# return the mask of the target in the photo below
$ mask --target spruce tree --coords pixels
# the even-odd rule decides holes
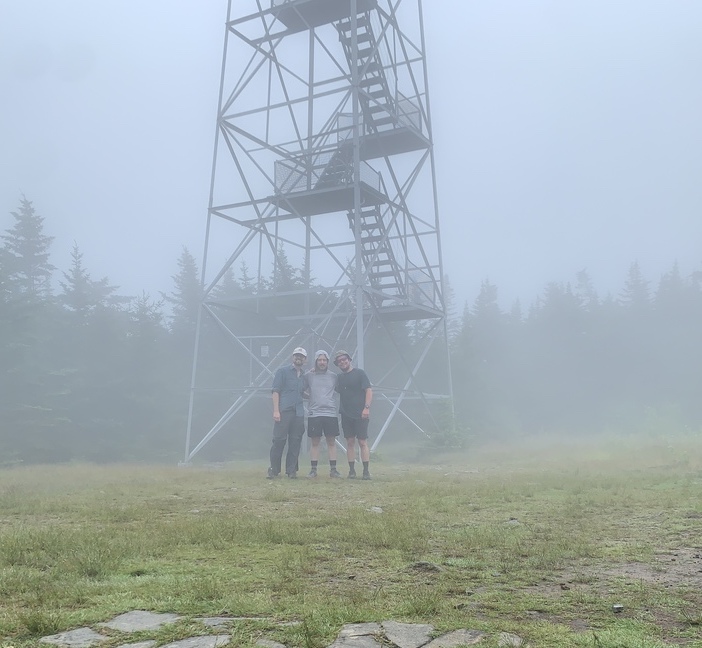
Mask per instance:
[[[645,312],[650,306],[649,282],[645,280],[637,261],[630,265],[624,289],[621,294],[619,299],[620,303],[628,309],[637,313]]]
[[[203,293],[199,276],[199,272],[196,260],[184,245],[181,254],[177,262],[178,268],[177,274],[172,277],[174,284],[174,289],[169,295],[163,295],[165,301],[172,305],[172,312],[170,318],[171,331],[180,338],[192,339],[196,328],[199,309],[202,301]]]
[[[57,392],[55,357],[57,347],[53,305],[51,301],[51,279],[54,268],[49,259],[49,249],[53,239],[43,232],[44,219],[37,214],[31,202],[23,196],[18,210],[11,213],[15,223],[2,236],[3,245],[0,254],[0,280],[2,289],[0,311],[0,360],[4,369],[0,374],[0,418],[3,434],[0,438],[0,454],[24,460],[31,458],[48,458],[56,449],[53,437],[56,431],[54,405]]]
[[[10,212],[16,223],[2,237],[4,242],[3,253],[3,262],[6,285],[5,289],[13,296],[33,300],[45,299],[51,295],[51,278],[55,268],[49,261],[50,255],[49,251],[53,238],[44,234],[44,218],[35,212],[32,202],[23,196],[18,211]]]
[[[90,273],[86,270],[83,264],[83,256],[75,242],[70,256],[72,261],[68,272],[62,272],[65,280],[59,282],[62,289],[59,300],[65,309],[74,314],[80,323],[84,323],[90,314],[99,308],[111,308],[127,301],[129,299],[115,295],[117,287],[110,285],[107,276],[97,281],[91,279]]]

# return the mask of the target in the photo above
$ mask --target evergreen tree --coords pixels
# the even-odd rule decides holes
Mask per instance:
[[[3,435],[0,439],[0,446],[7,444],[3,451],[5,455],[24,459],[37,454],[45,457],[47,448],[52,447],[56,421],[52,407],[57,391],[54,356],[60,345],[56,344],[55,315],[51,298],[51,278],[54,267],[50,262],[49,250],[52,238],[44,234],[42,217],[36,213],[31,202],[23,196],[18,211],[12,213],[15,223],[2,237],[3,245],[0,255],[0,266],[2,289],[0,304],[0,359],[4,368],[0,375],[0,419]]]
[[[679,267],[676,261],[669,272],[663,274],[660,280],[654,299],[654,304],[657,310],[662,311],[676,311],[685,310],[688,299],[688,289],[681,275]]]
[[[62,291],[58,299],[68,311],[75,314],[77,320],[83,324],[91,314],[98,308],[110,308],[126,302],[127,298],[114,295],[118,287],[109,285],[107,277],[94,281],[83,265],[83,256],[75,242],[71,254],[72,263],[68,272],[63,272],[65,281],[59,281]]]
[[[234,273],[231,267],[229,266],[220,280],[210,293],[211,296],[214,300],[227,303],[226,302],[240,296],[243,292],[235,277]]]
[[[599,300],[596,292],[593,286],[591,278],[587,270],[583,269],[576,274],[576,286],[575,295],[577,296],[585,310],[591,312],[597,307]]]
[[[277,249],[273,267],[273,272],[271,285],[274,292],[286,292],[296,290],[303,286],[303,282],[301,277],[299,271],[294,268],[289,261],[284,247],[281,243]]]
[[[253,279],[250,275],[248,266],[245,260],[242,260],[240,267],[240,275],[239,284],[242,290],[246,293],[255,293],[256,287]]]
[[[460,331],[452,344],[452,365],[454,389],[456,396],[456,409],[460,420],[464,421],[479,436],[502,434],[514,429],[514,416],[510,392],[514,350],[509,339],[509,319],[500,309],[498,301],[498,287],[485,279],[481,284],[481,289],[471,308],[465,307]]]
[[[199,309],[202,302],[203,294],[197,263],[195,259],[184,245],[177,263],[178,267],[178,273],[172,277],[174,284],[174,289],[170,295],[163,295],[165,301],[172,304],[172,313],[170,319],[172,333],[192,340],[196,327]]]
[[[184,430],[186,425],[188,373],[182,369],[169,346],[162,301],[153,299],[144,292],[140,297],[133,299],[129,306],[125,366],[126,374],[129,378],[124,386],[125,418],[126,427],[120,452],[128,459],[148,457],[173,461],[180,451],[181,435],[173,432]]]
[[[6,289],[14,296],[32,300],[47,298],[51,293],[51,277],[55,268],[50,262],[49,248],[54,238],[46,235],[43,230],[44,220],[35,210],[32,203],[23,196],[18,211],[10,212],[16,222],[2,237],[4,243],[2,264],[5,270]]]
[[[639,266],[637,261],[630,265],[624,289],[620,296],[620,303],[628,309],[639,313],[647,310],[650,305],[649,282],[645,280]]]

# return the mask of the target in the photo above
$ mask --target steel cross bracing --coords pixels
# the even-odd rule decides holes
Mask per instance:
[[[373,407],[374,450],[392,423],[430,436],[440,425],[435,416],[435,401],[452,397],[441,254],[421,0],[273,0],[264,7],[260,0],[230,0],[226,24],[217,125],[202,274],[203,301],[198,319],[185,455],[188,463],[221,429],[233,424],[255,396],[268,395],[274,370],[289,361],[294,346],[305,346],[309,350],[346,348],[353,356],[355,365],[366,369],[374,385],[377,406]],[[204,394],[217,391],[216,403]]]

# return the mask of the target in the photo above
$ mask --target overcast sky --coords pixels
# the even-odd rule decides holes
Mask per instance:
[[[588,269],[599,293],[619,292],[630,264],[637,259],[645,276],[654,282],[677,261],[684,275],[702,266],[702,2],[696,0],[424,0],[424,9],[445,268],[460,302],[473,301],[484,278],[498,285],[504,307],[519,297],[528,306],[549,281],[570,282],[579,270]],[[0,5],[0,230],[7,230],[23,193],[45,218],[46,233],[56,237],[51,261],[63,271],[68,268],[73,240],[81,247],[87,268],[96,279],[105,275],[126,294],[169,292],[182,244],[201,259],[210,175],[226,0],[123,0],[111,4],[92,0],[4,0]]]

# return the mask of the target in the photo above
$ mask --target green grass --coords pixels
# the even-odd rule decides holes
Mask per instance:
[[[329,645],[344,623],[393,620],[431,624],[440,632],[464,627],[487,632],[484,647],[497,646],[500,632],[516,633],[532,647],[654,648],[677,645],[702,646],[702,439],[684,436],[662,440],[612,439],[577,443],[543,439],[505,448],[475,447],[462,456],[425,456],[422,463],[373,461],[373,482],[338,480],[264,480],[265,464],[233,463],[220,467],[91,466],[87,465],[18,467],[0,472],[0,646],[33,647],[41,636],[106,621],[123,612],[138,609],[183,614],[183,621],[154,633],[139,633],[134,640],[155,638],[161,643],[208,632],[194,617],[223,615],[247,618],[230,627],[236,645],[251,647],[260,636],[307,648]],[[125,635],[115,632],[105,648],[126,642]],[[611,611],[614,603],[625,606],[621,615]]]

